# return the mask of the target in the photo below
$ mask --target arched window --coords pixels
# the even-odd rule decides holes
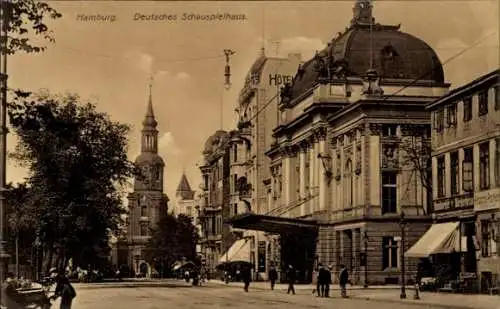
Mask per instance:
[[[380,52],[380,58],[382,70],[382,76],[388,78],[403,78],[401,70],[402,69],[400,56],[394,47],[389,42]]]
[[[353,180],[354,182],[353,173],[353,168],[351,159],[348,159],[345,166],[345,173],[344,171],[346,190],[345,192],[346,196],[346,207],[350,209],[353,205]]]

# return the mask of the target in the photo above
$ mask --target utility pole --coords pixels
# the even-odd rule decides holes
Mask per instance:
[[[6,241],[7,213],[7,208],[5,195],[6,173],[6,157],[7,153],[6,149],[7,133],[6,121],[7,107],[7,81],[8,77],[7,72],[7,31],[8,25],[7,16],[8,0],[0,0],[1,29],[0,32],[0,53],[1,57],[0,66],[0,92],[1,96],[0,113],[0,168],[0,283],[4,282],[6,273],[8,269],[8,263],[10,255],[6,252]]]

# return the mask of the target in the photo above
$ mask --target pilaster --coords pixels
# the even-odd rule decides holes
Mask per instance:
[[[316,155],[318,167],[318,172],[319,198],[319,210],[324,211],[326,208],[326,204],[327,182],[326,171],[324,167],[322,162],[320,162]],[[325,155],[326,153],[326,136],[320,134],[318,141],[318,154]]]

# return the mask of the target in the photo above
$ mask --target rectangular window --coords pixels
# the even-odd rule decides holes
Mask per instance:
[[[483,90],[485,91],[481,91],[478,95],[479,108],[478,115],[481,116],[488,114],[488,90]]]
[[[496,141],[496,148],[495,167],[495,175],[496,183],[497,187],[500,187],[500,138],[497,138]]]
[[[463,117],[464,122],[470,121],[472,118],[472,99],[473,98],[469,97],[465,99],[463,101],[464,119]]]
[[[391,213],[397,213],[397,172],[383,172],[382,175],[382,214]]]
[[[382,244],[383,242],[383,258],[382,256],[383,263],[382,268],[383,270],[390,269],[397,269],[398,267],[399,256],[398,255],[398,244],[394,239],[393,237],[383,237]]]
[[[435,129],[437,132],[441,132],[443,130],[444,124],[444,109],[439,109],[435,114]]]
[[[491,228],[491,224],[489,220],[481,220],[481,253],[483,257],[490,257],[491,255],[491,246],[490,248],[491,240],[491,233],[490,235]]]
[[[383,136],[396,136],[397,134],[397,125],[390,124],[386,124],[384,125],[383,126]]]
[[[462,163],[462,180],[463,190],[467,192],[472,192],[474,184],[473,179],[474,170],[473,167],[473,148],[471,147],[469,148],[465,148],[464,151],[464,159]]]
[[[500,110],[500,86],[495,86],[494,89],[494,101],[495,99],[494,106],[495,110]]]
[[[236,162],[238,161],[238,145],[235,144],[233,150],[233,161]]]
[[[234,215],[237,215],[238,213],[238,205],[236,202],[233,207],[234,207]]]
[[[450,127],[456,125],[457,121],[457,114],[456,103],[452,103],[454,104],[449,105],[447,109],[447,123],[448,127]]]
[[[445,195],[445,160],[444,156],[437,158],[437,194],[438,198],[446,196]]]
[[[482,190],[489,189],[490,185],[490,181],[489,176],[490,176],[489,169],[489,142],[486,142],[479,145],[479,157],[480,155],[479,161],[480,167],[479,171],[480,175],[480,189]]]
[[[238,184],[238,176],[239,175],[235,174],[233,176],[233,188],[234,188],[233,192],[237,192],[239,191]]]
[[[148,226],[146,225],[140,225],[140,236],[148,236]]]
[[[455,195],[459,193],[458,187],[459,189],[459,160],[458,151],[457,151],[450,153],[450,166],[451,186],[451,195]]]

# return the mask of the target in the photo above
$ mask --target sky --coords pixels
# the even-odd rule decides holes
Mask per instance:
[[[205,140],[218,129],[233,130],[236,120],[235,110],[238,95],[248,70],[258,55],[263,44],[268,56],[284,56],[292,52],[301,52],[304,60],[308,59],[339,31],[343,31],[352,17],[353,1],[256,2],[234,1],[188,2],[146,1],[49,1],[50,5],[64,15],[61,19],[49,22],[49,27],[54,31],[55,43],[48,43],[46,52],[34,55],[19,54],[9,57],[9,87],[31,90],[47,89],[54,93],[78,93],[82,98],[94,102],[99,110],[108,113],[113,120],[131,125],[128,152],[132,161],[139,154],[141,122],[145,116],[150,76],[154,76],[152,95],[156,117],[159,124],[159,151],[166,163],[165,176],[165,191],[172,199],[184,170],[193,188],[198,188],[201,180],[198,165],[203,162],[201,153]],[[458,1],[432,0],[396,1],[380,0],[374,2],[374,16],[381,24],[401,24],[401,30],[420,38],[430,45],[444,64],[445,78],[454,88],[499,67],[498,2],[494,0]],[[181,20],[184,13],[204,14],[225,13],[245,16],[245,20],[207,21],[193,21]],[[232,73],[230,90],[224,90],[224,64],[223,49],[231,49],[236,52],[230,59]],[[27,172],[14,162],[8,161],[7,181],[22,182]],[[136,20],[138,15],[176,15],[178,20]],[[15,136],[9,134],[8,149],[13,151],[16,141]],[[108,16],[104,21],[88,20],[87,15]],[[471,45],[475,46],[460,53]]]

